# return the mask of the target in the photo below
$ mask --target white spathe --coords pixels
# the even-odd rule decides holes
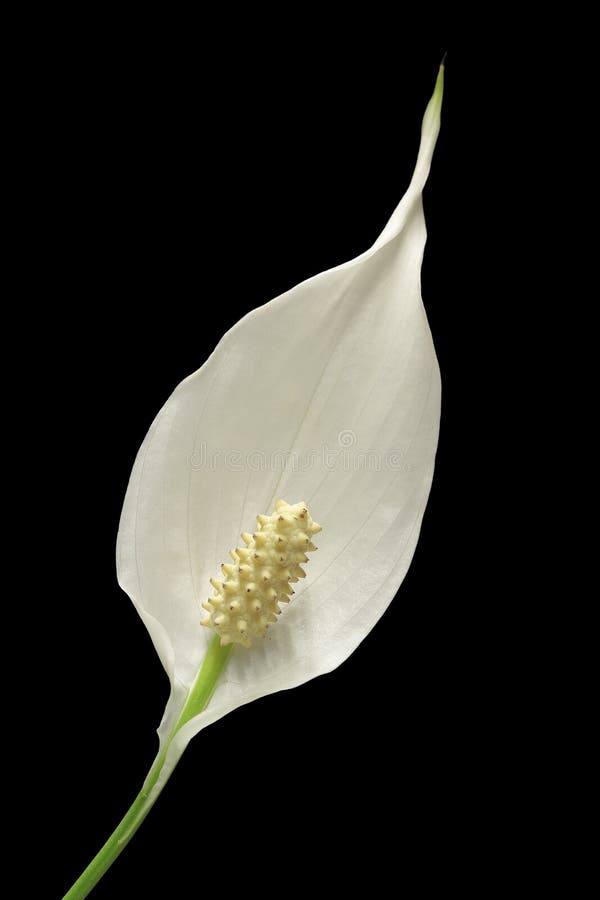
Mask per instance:
[[[375,244],[359,257],[313,277],[245,316],[223,337],[206,363],[177,387],[156,418],[138,453],[125,499],[117,543],[118,578],[146,625],[174,688],[159,733],[165,740],[193,681],[212,635],[200,626],[201,606],[210,595],[210,581],[243,531],[253,531],[256,514],[270,512],[277,497],[306,500],[323,530],[306,579],[267,637],[247,649],[238,646],[207,709],[184,726],[173,741],[155,794],[159,791],[192,735],[238,706],[269,693],[294,686],[340,665],[370,631],[394,596],[412,560],[431,484],[440,418],[440,374],[420,292],[420,272],[426,236],[422,197],[440,124],[443,68],[424,117],[418,161],[408,190]]]

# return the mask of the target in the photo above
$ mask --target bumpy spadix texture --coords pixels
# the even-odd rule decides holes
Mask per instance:
[[[154,421],[135,462],[123,510],[118,541],[118,576],[144,620],[171,680],[172,692],[160,733],[164,746],[214,633],[198,625],[209,579],[218,571],[224,549],[235,546],[238,534],[259,510],[271,510],[277,497],[305,498],[315,519],[326,523],[326,537],[310,561],[310,577],[297,583],[294,598],[264,641],[255,641],[249,651],[236,648],[206,711],[189,721],[169,744],[165,778],[190,738],[199,730],[240,705],[266,694],[293,686],[335,668],[361,643],[397,593],[415,549],[432,479],[440,416],[440,375],[420,291],[420,272],[426,236],[422,199],[440,123],[443,72],[424,116],[418,157],[410,186],[376,242],[360,256],[312,277],[244,317],[222,339],[206,363],[178,386]],[[234,262],[237,241],[243,241],[243,224],[227,237]],[[229,291],[224,272],[223,297]],[[396,123],[401,140],[403,121]],[[403,134],[412,141],[412,127]]]
[[[210,578],[216,595],[202,605],[209,612],[200,624],[214,629],[220,637],[222,646],[232,643],[239,643],[250,648],[253,638],[263,638],[270,624],[275,623],[281,611],[280,603],[287,604],[294,591],[291,585],[307,575],[300,564],[308,562],[307,552],[317,549],[311,539],[322,528],[312,520],[305,501],[292,505],[283,500],[278,500],[273,515],[257,515],[258,529],[254,534],[242,533],[242,538],[246,546],[229,552],[234,564],[221,565],[225,580]]]

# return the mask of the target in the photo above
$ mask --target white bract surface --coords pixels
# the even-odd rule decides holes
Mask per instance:
[[[159,735],[166,740],[213,635],[200,625],[202,603],[210,596],[210,583],[243,531],[254,531],[256,514],[271,512],[276,499],[305,500],[323,529],[306,578],[275,625],[249,649],[238,645],[207,709],[184,726],[171,743],[158,792],[192,735],[238,706],[275,691],[290,688],[340,665],[371,630],[394,596],[411,562],[431,485],[440,417],[440,375],[420,291],[420,272],[426,236],[421,196],[440,127],[441,75],[424,117],[418,160],[410,186],[376,243],[357,258],[313,277],[246,315],[222,338],[205,364],[177,387],[156,418],[136,458],[124,504],[117,543],[118,578],[145,623],[173,687]]]

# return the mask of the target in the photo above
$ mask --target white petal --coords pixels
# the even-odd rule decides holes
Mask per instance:
[[[162,729],[167,727],[193,679],[211,635],[199,626],[202,603],[210,594],[209,577],[217,575],[242,530],[252,530],[255,514],[271,512],[275,499],[307,500],[313,516],[324,528],[295,597],[265,640],[248,651],[237,646],[208,710],[185,726],[171,745],[165,777],[192,734],[230,710],[261,695],[296,685],[339,665],[369,632],[397,591],[412,558],[431,483],[440,417],[440,380],[436,358],[420,294],[420,270],[426,235],[421,198],[439,128],[442,86],[441,75],[424,118],[419,158],[409,189],[373,247],[354,260],[313,277],[243,318],[224,336],[204,366],[179,385],[156,418],[138,454],[124,504],[117,547],[119,580],[142,616],[175,687]],[[281,453],[295,453],[282,471]]]

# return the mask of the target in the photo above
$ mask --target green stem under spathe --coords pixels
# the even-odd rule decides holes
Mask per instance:
[[[141,790],[128,811],[108,840],[62,900],[84,900],[125,847],[145,818],[156,798],[149,802],[149,796],[157,782],[166,758],[167,752],[174,737],[183,726],[206,708],[213,694],[220,676],[228,661],[233,644],[224,647],[220,647],[220,638],[216,634],[206,653],[202,665],[190,691],[179,718],[163,748],[152,767]]]

